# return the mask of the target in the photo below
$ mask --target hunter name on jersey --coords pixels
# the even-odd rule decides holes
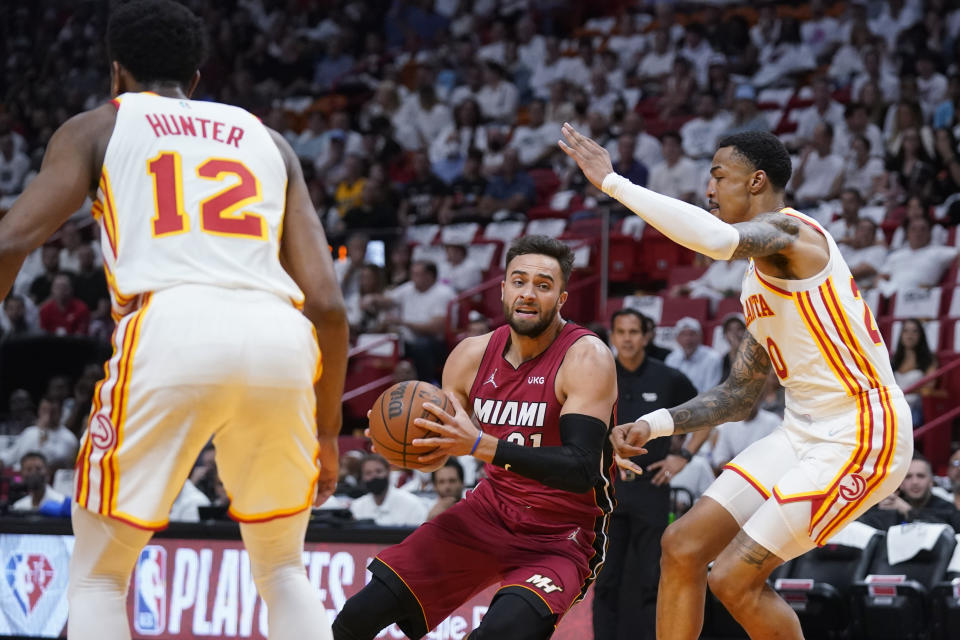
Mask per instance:
[[[524,401],[506,401],[474,397],[474,414],[479,421],[488,425],[497,425],[531,427],[543,427],[548,402]]]

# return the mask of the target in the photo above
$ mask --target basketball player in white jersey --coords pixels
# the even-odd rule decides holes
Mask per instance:
[[[899,487],[913,451],[911,413],[892,375],[887,349],[833,239],[812,218],[784,206],[784,189],[791,175],[790,158],[777,137],[765,132],[741,133],[722,140],[713,159],[707,193],[710,212],[639,187],[613,172],[606,150],[565,124],[560,147],[577,162],[588,179],[676,242],[715,259],[750,259],[741,294],[748,329],[726,382],[675,408],[658,410],[634,422],[616,426],[611,437],[625,467],[649,439],[744,419],[757,401],[771,366],[786,389],[786,412],[782,427],[736,456],[693,508],[668,528],[662,539],[662,574],[658,599],[657,638],[673,640],[697,638],[702,627],[706,584],[754,639],[803,638],[797,615],[765,582],[775,567],[830,539],[838,530]],[[707,565],[715,561],[708,578]]]
[[[247,111],[227,105],[191,100],[205,46],[205,25],[186,8],[170,0],[136,0],[117,5],[108,25],[113,101],[69,120],[51,137],[40,173],[0,221],[0,298],[7,293],[25,256],[52,234],[90,195],[102,233],[102,248],[117,326],[105,379],[98,384],[78,461],[73,526],[76,539],[70,567],[68,634],[72,640],[131,638],[124,605],[131,570],[153,531],[166,526],[171,506],[200,451],[211,437],[216,447],[217,465],[250,556],[252,577],[269,609],[270,638],[330,638],[323,602],[307,580],[301,555],[312,502],[325,500],[335,487],[348,328],[326,239],[312,205],[296,157],[283,139]]]

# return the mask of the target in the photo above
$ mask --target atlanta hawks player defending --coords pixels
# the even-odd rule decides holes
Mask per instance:
[[[563,243],[540,235],[518,238],[508,250],[502,304],[508,324],[486,335],[464,339],[447,358],[443,373],[443,388],[457,408],[454,416],[433,405],[424,405],[437,416],[435,421],[419,420],[439,435],[428,444],[439,445],[437,453],[420,458],[425,462],[467,453],[486,462],[486,478],[461,501],[422,526],[400,544],[381,552],[369,567],[374,576],[366,587],[347,602],[332,626],[335,640],[371,640],[385,627],[395,622],[412,640],[422,637],[469,597],[492,584],[501,585],[480,625],[470,635],[470,640],[537,640],[549,638],[563,613],[581,598],[601,567],[606,547],[606,520],[612,507],[612,454],[607,438],[616,401],[616,369],[610,349],[588,330],[563,320],[558,313],[567,298],[566,286],[573,263],[573,252]]]
[[[676,242],[716,259],[751,258],[741,293],[749,333],[740,346],[728,380],[678,407],[657,411],[615,428],[612,437],[616,451],[623,459],[636,454],[649,439],[746,418],[757,399],[771,365],[786,389],[786,416],[780,428],[736,457],[692,509],[667,529],[663,537],[657,624],[658,639],[696,639],[702,626],[706,583],[754,639],[803,638],[795,612],[764,582],[776,566],[828,540],[840,528],[896,489],[905,475],[913,450],[910,411],[892,375],[887,349],[833,239],[813,219],[783,206],[783,191],[792,171],[789,156],[777,138],[769,133],[741,133],[721,141],[713,159],[707,197],[711,213],[631,184],[613,171],[606,151],[565,124],[560,145],[579,165],[588,179]],[[708,579],[707,564],[715,561]]]
[[[324,501],[336,483],[340,405],[346,365],[347,323],[325,236],[315,214],[296,157],[284,140],[240,108],[188,99],[198,82],[206,26],[185,7],[169,0],[136,0],[118,5],[107,26],[114,101],[68,120],[51,138],[40,173],[0,221],[0,297],[6,295],[23,260],[91,196],[102,233],[102,249],[116,317],[115,352],[95,393],[91,416],[78,459],[73,527],[76,539],[70,567],[68,635],[74,640],[130,638],[124,599],[132,568],[153,530],[165,527],[171,506],[200,451],[211,436],[216,446],[217,464],[250,555],[252,576],[268,608],[271,639],[329,638],[323,603],[306,577],[301,556],[313,496]]]

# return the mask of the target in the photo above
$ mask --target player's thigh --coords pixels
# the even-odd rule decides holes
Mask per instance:
[[[515,593],[500,591],[495,597],[480,624],[469,636],[469,640],[545,640],[551,636],[557,623],[558,616],[532,604],[529,600]]]
[[[798,461],[797,454],[785,431],[781,428],[750,445],[723,467],[723,471],[703,494],[725,508],[741,527],[772,494],[772,490],[785,471],[795,465]]]

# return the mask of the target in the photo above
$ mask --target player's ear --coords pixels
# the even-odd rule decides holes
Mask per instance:
[[[186,89],[186,94],[188,98],[192,98],[192,96],[198,86],[201,76],[199,69],[195,71],[195,72],[189,85]]]
[[[560,310],[568,297],[568,291],[564,290],[559,296],[557,305],[557,309]]]
[[[505,280],[502,280],[500,284],[501,284],[501,302],[504,302]]]
[[[754,194],[759,193],[760,191],[768,181],[764,171],[755,171],[752,176],[750,182],[750,191]]]

